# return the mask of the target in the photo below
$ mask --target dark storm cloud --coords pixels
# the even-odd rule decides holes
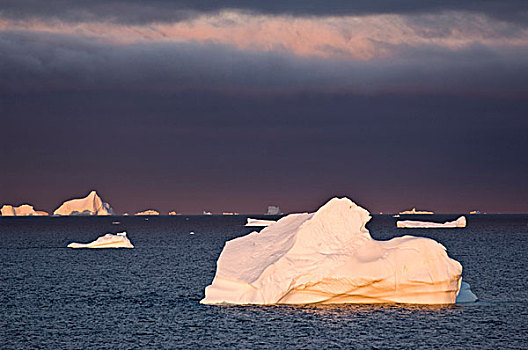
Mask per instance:
[[[119,45],[82,38],[54,34],[4,31],[0,35],[0,69],[2,73],[0,92],[6,93],[13,92],[75,90],[106,90],[175,91],[190,89],[203,89],[229,91],[234,93],[271,92],[289,93],[303,91],[336,92],[348,92],[364,94],[385,93],[407,94],[412,93],[489,94],[526,96],[527,92],[528,70],[527,49],[514,47],[497,49],[479,46],[474,46],[456,51],[449,51],[434,46],[408,47],[391,47],[395,55],[385,59],[373,59],[369,61],[350,61],[297,56],[284,52],[263,52],[241,51],[229,46],[191,43],[146,43]]]
[[[53,210],[64,199],[96,188],[119,212],[140,210],[151,207],[164,211],[171,209],[198,213],[201,209],[263,212],[267,204],[278,203],[287,211],[312,210],[331,195],[348,195],[372,210],[394,211],[413,206],[430,207],[438,211],[465,211],[476,207],[486,211],[526,211],[528,161],[522,155],[528,147],[526,111],[528,107],[526,100],[429,96],[358,96],[343,94],[305,94],[286,96],[233,96],[201,91],[166,94],[151,92],[122,91],[118,92],[41,93],[30,95],[1,96],[3,123],[0,132],[4,147],[0,157],[4,170],[0,175],[2,182],[0,197],[13,202],[29,201],[43,209]]]
[[[171,22],[190,18],[202,14],[214,14],[223,10],[236,10],[275,15],[310,16],[334,16],[353,15],[388,14],[438,13],[444,11],[463,11],[479,13],[502,20],[528,24],[528,2],[523,0],[493,1],[469,0],[462,1],[458,0],[431,1],[413,0],[383,1],[349,1],[345,0],[333,1],[318,0],[300,1],[237,1],[233,0],[221,1],[214,1],[192,0],[186,1],[152,0],[148,1],[136,0],[96,0],[88,1],[54,0],[43,1],[39,0],[3,0],[0,7],[0,13],[4,16],[17,19],[38,18],[52,18],[68,21],[108,21],[126,23]]]

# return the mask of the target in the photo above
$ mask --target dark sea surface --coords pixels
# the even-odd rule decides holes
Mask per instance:
[[[152,349],[263,348],[328,349],[332,348],[363,349],[426,348],[503,349],[528,349],[528,215],[476,215],[468,217],[468,229],[395,229],[395,219],[389,216],[375,216],[367,226],[374,238],[382,240],[407,234],[430,237],[446,245],[449,255],[462,263],[464,278],[481,301],[468,305],[434,306],[395,305],[267,306],[208,306],[198,304],[215,275],[216,261],[226,240],[249,233],[252,229],[243,227],[245,216],[194,216],[150,217],[148,221],[141,217],[0,218],[0,349],[7,349]],[[117,232],[126,230],[136,249],[67,249],[69,242],[90,242],[106,232]],[[457,215],[435,216],[435,220],[455,219]]]

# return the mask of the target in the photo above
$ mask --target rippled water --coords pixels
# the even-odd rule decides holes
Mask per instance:
[[[528,291],[527,270],[528,216],[501,216],[484,215],[469,217],[467,230],[396,230],[393,217],[375,216],[368,226],[373,237],[381,239],[407,234],[432,237],[446,246],[449,254],[464,265],[464,278],[482,301],[472,305],[435,306],[387,305],[282,306],[249,307],[245,306],[207,306],[199,304],[206,286],[212,281],[218,257],[226,240],[248,233],[252,230],[244,227],[245,217],[186,216],[168,217],[152,217],[147,221],[140,217],[119,217],[120,225],[111,225],[117,218],[101,217],[75,218],[0,218],[0,287],[1,291],[0,322],[0,348],[12,349],[170,348],[354,348],[363,349],[414,348],[528,348]],[[89,242],[106,232],[116,232],[127,231],[136,249],[76,250],[64,248],[72,241]]]

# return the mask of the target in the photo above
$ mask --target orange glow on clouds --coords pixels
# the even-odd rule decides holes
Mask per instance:
[[[19,21],[0,18],[0,30],[22,30],[88,37],[120,44],[128,44],[144,42],[189,42],[203,44],[213,44],[230,45],[239,49],[259,52],[268,51],[282,51],[302,56],[316,56],[324,58],[337,59],[367,60],[375,58],[390,57],[392,53],[407,47],[426,46],[436,46],[451,50],[462,49],[471,45],[481,45],[493,47],[514,46],[528,46],[528,30],[521,28],[511,29],[513,25],[492,20],[481,15],[457,13],[418,16],[382,15],[358,17],[302,17],[255,15],[226,11],[217,15],[203,16],[185,21],[172,23],[157,23],[145,25],[130,25],[100,22],[88,22],[74,23],[41,20]]]

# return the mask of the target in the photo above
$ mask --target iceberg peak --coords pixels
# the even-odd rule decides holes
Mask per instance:
[[[99,196],[95,190],[92,190],[86,197],[78,199],[73,199],[65,202],[58,208],[54,211],[53,215],[63,215],[67,216],[72,215],[115,215],[110,205],[104,202]]]

